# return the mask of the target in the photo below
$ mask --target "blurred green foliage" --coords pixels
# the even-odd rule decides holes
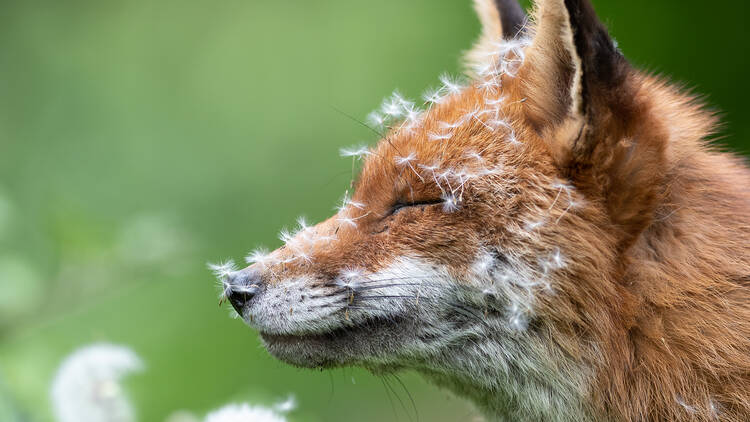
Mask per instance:
[[[260,346],[255,333],[217,308],[217,291],[204,262],[240,256],[259,244],[277,247],[276,232],[302,212],[315,221],[327,216],[349,182],[351,162],[337,158],[338,147],[375,140],[370,132],[337,110],[361,119],[396,87],[413,97],[435,82],[440,72],[460,70],[458,58],[479,32],[469,0],[282,0],[170,0],[60,1],[4,1],[0,25],[0,419],[50,421],[48,385],[60,360],[77,347],[99,340],[130,345],[148,363],[148,370],[127,382],[142,421],[162,421],[174,410],[185,409],[199,414],[233,400],[269,403],[294,392],[301,403],[293,421],[408,420],[409,398],[392,379],[398,398],[379,379],[359,370],[345,369],[324,373],[297,370],[272,360]],[[624,2],[597,0],[595,6],[628,57],[640,67],[663,73],[707,96],[708,103],[724,113],[724,143],[740,153],[750,148],[747,77],[748,43],[745,1],[725,1],[718,7],[696,0],[633,0]],[[408,374],[403,378],[424,421],[468,420],[475,413],[464,403]]]

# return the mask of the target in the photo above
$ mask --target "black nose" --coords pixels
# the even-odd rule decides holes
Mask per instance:
[[[227,276],[228,290],[227,296],[230,303],[240,316],[244,316],[243,312],[248,303],[252,300],[261,289],[261,283],[260,276],[256,270],[244,269]]]

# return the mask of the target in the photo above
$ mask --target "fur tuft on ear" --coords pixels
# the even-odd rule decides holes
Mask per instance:
[[[527,19],[526,13],[520,5],[517,0],[474,0],[474,7],[481,23],[482,33],[472,49],[465,54],[464,59],[467,69],[471,70],[485,65],[493,59],[493,53],[497,51],[499,45],[503,39],[512,39],[522,35]]]

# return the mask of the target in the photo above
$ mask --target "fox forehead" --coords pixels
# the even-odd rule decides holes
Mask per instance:
[[[525,43],[517,43],[513,49],[501,48],[498,61],[478,71],[481,76],[466,87],[456,79],[441,77],[442,87],[424,94],[427,110],[417,113],[414,104],[397,93],[385,101],[380,113],[369,119],[382,127],[391,116],[402,117],[389,127],[390,131],[372,151],[364,151],[365,163],[356,187],[355,200],[361,203],[369,202],[388,208],[394,201],[409,202],[443,198],[452,204],[463,199],[468,182],[485,176],[510,175],[514,169],[547,161],[536,135],[521,124],[520,109],[525,99],[518,96],[513,73],[508,73],[507,62],[515,63],[522,60]]]

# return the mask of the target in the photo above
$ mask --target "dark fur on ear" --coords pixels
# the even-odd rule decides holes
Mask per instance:
[[[622,86],[628,74],[629,66],[626,60],[616,47],[607,30],[597,16],[589,0],[565,0],[565,5],[568,11],[571,27],[573,31],[574,43],[582,68],[581,92],[580,96],[582,111],[587,114],[594,112],[587,106],[591,97],[602,94],[601,90],[609,90]]]
[[[527,15],[517,0],[495,0],[496,5],[500,15],[502,26],[503,37],[506,39],[511,39],[516,37],[523,32],[527,19]]]

